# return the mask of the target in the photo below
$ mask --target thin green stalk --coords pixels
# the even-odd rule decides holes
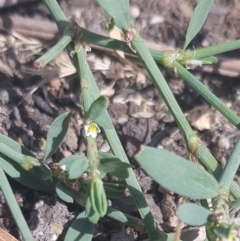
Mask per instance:
[[[146,201],[143,195],[140,187],[134,173],[132,169],[128,169],[129,176],[126,180],[129,190],[134,200],[148,232],[149,236],[152,241],[166,240],[167,236],[165,233],[159,231]],[[82,49],[74,55],[74,62],[81,80],[81,88],[85,88],[85,91],[88,90],[88,95],[86,96],[89,100],[87,101],[92,103],[92,102],[100,96],[99,90],[97,86],[91,71],[86,61],[85,57],[85,53],[83,49]],[[103,129],[105,135],[113,152],[118,158],[124,162],[129,163],[128,159],[126,155],[116,132],[115,129]],[[107,114],[103,117],[111,120],[109,115]],[[172,240],[170,236],[168,236],[168,240]],[[87,81],[87,86],[85,85]]]
[[[13,217],[25,241],[33,241],[35,240],[32,235],[21,211],[16,200],[5,174],[2,168],[0,168],[0,188],[2,191],[4,195],[6,201]]]
[[[127,42],[115,39],[98,34],[92,32],[88,30],[81,27],[80,27],[82,35],[81,40],[84,42],[101,47],[107,48],[110,49],[119,50],[124,52],[133,56],[135,55],[132,51],[127,44]],[[162,59],[163,53],[162,51],[159,51],[149,48],[149,50],[152,56],[155,60],[159,62]]]
[[[204,48],[202,48],[194,50],[187,52],[191,55],[189,56],[195,56],[192,58],[196,59],[200,59],[215,55],[223,53],[230,51],[235,50],[240,48],[240,40],[234,40],[236,41],[232,41],[220,44],[217,45]]]
[[[212,173],[217,180],[219,180],[220,177],[223,171],[223,170],[216,160],[212,155],[209,150],[205,146],[201,145],[198,146],[197,155],[199,160],[204,167]],[[236,182],[232,181],[230,191],[232,196],[236,199],[240,198],[240,190],[239,186]]]
[[[138,55],[143,62],[144,65],[160,93],[163,97],[171,112],[175,120],[178,124],[180,129],[184,136],[191,153],[197,156],[203,165],[207,166],[208,169],[215,173],[216,176],[219,176],[221,170],[215,158],[211,154],[207,148],[200,144],[201,144],[196,136],[193,132],[190,126],[186,120],[182,112],[174,98],[166,82],[158,68],[152,58],[149,52],[141,38],[137,33],[135,39],[136,40],[132,41],[132,45],[136,50]],[[237,193],[235,188],[235,193],[232,194],[236,197],[240,197],[240,190],[238,187]],[[176,67],[180,64],[176,63],[178,64]]]
[[[219,180],[219,185],[225,190],[229,190],[229,189],[240,164],[240,140],[239,138],[228,161],[225,167]]]
[[[190,140],[191,136],[195,135],[194,134],[190,126],[181,110],[174,97],[170,89],[163,76],[158,67],[154,61],[149,51],[144,42],[138,33],[136,31],[134,40],[131,43],[132,47],[137,51],[137,54],[142,61],[143,64],[151,78],[154,84],[163,98],[179,127],[187,142]]]
[[[42,68],[48,64],[50,62],[63,51],[66,47],[72,40],[75,34],[75,30],[71,28],[68,29],[68,30],[64,32],[64,36],[48,51],[34,62],[34,66],[41,69]]]
[[[128,54],[135,55],[130,49],[125,41],[122,41],[114,39],[98,34],[92,32],[87,30],[88,29],[81,28],[82,36],[81,38],[83,42],[89,43],[89,44],[110,49],[119,50],[120,50]],[[232,42],[223,43],[218,45],[197,49],[195,49],[191,51],[187,50],[186,52],[189,56],[193,56],[193,59],[200,59],[219,54],[238,49],[240,48],[240,40],[230,41]],[[160,51],[153,49],[149,48],[151,55],[156,62],[161,63],[163,59],[164,55],[164,51]]]
[[[62,33],[65,31],[65,26],[69,24],[69,22],[59,5],[56,0],[43,0],[43,3],[48,7],[49,11],[51,14],[56,23],[57,23],[59,31]]]
[[[223,103],[209,90],[193,75],[188,71],[180,64],[176,61],[174,61],[174,66],[179,77],[180,77],[185,81],[196,91],[213,106],[224,116],[234,125],[239,128],[240,128],[240,118],[231,110]]]

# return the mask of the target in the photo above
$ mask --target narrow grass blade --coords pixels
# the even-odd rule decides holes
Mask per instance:
[[[129,4],[129,0],[121,0],[117,1],[113,0],[97,0],[98,3],[114,21],[114,24],[119,28],[127,31],[132,24],[133,26],[133,21],[131,16]]]
[[[238,49],[240,48],[240,40],[234,40],[236,41],[231,41],[224,43],[223,43],[216,45],[204,48],[202,48],[194,50],[188,52],[189,55],[193,55],[195,57],[193,58],[200,59],[205,58],[210,56],[219,54],[227,52]]]
[[[50,180],[44,180],[42,177],[42,172],[39,167],[33,168],[33,170],[31,171],[27,171],[24,169],[17,163],[6,157],[2,158],[0,156],[0,167],[3,168],[6,173],[12,178],[16,180],[16,181],[29,188],[40,191],[50,193],[54,193],[55,191],[55,182]]]
[[[179,77],[180,77],[196,91],[213,106],[224,116],[233,124],[237,127],[240,128],[240,118],[222,102],[207,88],[192,74],[188,71],[180,64],[176,61],[174,61],[174,65],[177,73]]]
[[[240,164],[240,140],[239,138],[227,163],[223,170],[222,174],[219,180],[219,185],[225,190],[229,191],[231,184],[238,169]]]
[[[198,33],[201,29],[209,13],[211,7],[214,1],[212,0],[200,0],[200,1],[195,9],[189,24],[185,39],[183,46],[180,48],[183,50],[187,49],[186,48],[193,39]]]
[[[2,168],[0,166],[0,188],[2,191],[4,195],[9,208],[16,223],[25,241],[33,241],[35,240],[32,235],[21,211],[16,200],[5,174]]]
[[[157,241],[160,239],[165,240],[166,236],[169,241],[171,240],[171,236],[167,236],[162,232],[159,233],[155,222],[149,208],[143,195],[140,187],[133,171],[131,168],[127,169],[128,175],[126,182],[133,198],[137,206],[142,219],[143,219],[151,241]],[[82,48],[74,57],[75,66],[81,79],[81,86],[87,86],[88,90],[88,94],[84,98],[88,99],[89,103],[85,102],[84,105],[88,105],[83,108],[89,108],[92,102],[100,96],[99,90],[97,86],[92,73],[89,67],[86,62],[85,58],[85,54]],[[104,133],[115,156],[124,162],[129,163],[129,162],[118,136],[114,128],[108,129],[103,128]],[[112,120],[107,112],[104,116],[108,122]],[[87,80],[88,82],[83,81]]]
[[[0,135],[0,143],[3,143],[10,148],[16,152],[21,153],[21,154],[30,156],[34,157],[34,156],[29,150],[19,143],[8,137],[1,134]]]

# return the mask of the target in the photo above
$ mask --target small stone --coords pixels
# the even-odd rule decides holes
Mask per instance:
[[[73,128],[69,128],[65,141],[66,145],[72,150],[76,150],[78,146],[78,138],[76,132]]]
[[[49,82],[50,87],[58,91],[59,91],[61,86],[61,82],[60,78],[56,77],[52,78]]]
[[[160,24],[160,23],[164,22],[164,18],[158,15],[154,15],[150,18],[149,23],[151,25]]]
[[[139,17],[140,13],[139,7],[136,5],[134,5],[130,7],[131,14],[133,18],[135,18]]]

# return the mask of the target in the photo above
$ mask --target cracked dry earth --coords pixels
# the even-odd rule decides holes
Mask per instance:
[[[60,113],[70,110],[73,114],[67,136],[59,151],[52,157],[56,162],[62,157],[77,153],[83,153],[86,149],[82,127],[83,122],[81,104],[79,100],[79,85],[74,69],[65,52],[59,56],[41,72],[36,70],[32,66],[33,61],[53,45],[58,38],[56,25],[52,22],[46,7],[39,1],[22,0],[5,2],[0,0],[0,71],[0,101],[1,121],[0,132],[14,139],[31,150],[39,157],[43,156],[40,144],[45,137],[50,124]],[[123,59],[118,57],[112,52],[100,49],[92,45],[92,52],[86,56],[102,94],[110,98],[109,111],[116,129],[133,167],[146,199],[160,228],[166,232],[173,233],[177,223],[176,208],[182,197],[165,191],[155,183],[142,171],[133,159],[141,144],[164,148],[186,158],[187,152],[185,142],[163,100],[151,83],[150,79],[138,61],[127,57]],[[215,110],[199,95],[173,74],[160,67],[181,108],[192,126],[204,143],[223,166],[227,159],[240,132]],[[142,1],[130,0],[132,14],[136,23],[136,28],[149,46],[159,49],[176,49],[182,44],[189,20],[197,1],[157,0]],[[74,218],[82,209],[75,204],[67,205],[54,196],[50,197],[43,193],[32,191],[10,180],[17,200],[36,239],[40,241],[63,240],[65,232]],[[191,71],[229,107],[236,113],[240,114],[239,50],[219,56],[219,63],[213,67],[205,66]],[[190,48],[197,48],[240,38],[240,5],[238,1],[219,0],[215,1],[205,25],[197,37],[191,44]],[[108,35],[104,25],[109,20],[94,1],[85,1],[69,0],[59,2],[68,18],[74,20],[81,26],[98,33]],[[138,233],[108,218],[103,218],[95,228],[93,240],[130,241],[147,239],[146,233]],[[21,241],[21,237],[15,225],[2,194],[0,192],[0,227]],[[130,195],[121,198],[110,202],[112,206],[131,215],[139,216]],[[204,230],[200,228],[183,227],[182,241],[204,240]],[[100,150],[109,152],[109,146],[100,135],[98,141]],[[238,218],[238,210],[232,216]]]

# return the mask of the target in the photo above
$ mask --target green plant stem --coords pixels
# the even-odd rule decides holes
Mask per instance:
[[[229,189],[240,164],[240,140],[239,138],[227,163],[219,179],[219,184],[223,189],[228,191]]]
[[[204,167],[212,173],[217,180],[219,179],[223,170],[216,160],[212,155],[206,146],[200,145],[198,147],[197,153],[196,153],[199,160]],[[231,186],[230,191],[232,196],[236,199],[240,198],[240,189],[238,184],[237,183],[233,181],[231,184]]]
[[[234,125],[239,128],[240,128],[240,118],[223,103],[209,90],[193,75],[188,71],[179,63],[176,61],[174,61],[174,66],[176,69],[178,76],[182,78],[185,81],[196,91],[213,106],[224,116]]]
[[[138,218],[128,215],[117,210],[111,207],[108,207],[106,215],[113,219],[125,224],[125,225],[130,227],[137,231],[142,232],[146,231],[145,230],[142,220]],[[82,206],[85,206],[86,201],[87,197],[85,194],[78,192],[70,188],[69,187],[69,192],[73,198],[75,202]]]
[[[178,124],[180,129],[184,136],[189,149],[192,154],[198,157],[202,164],[205,166],[217,176],[218,178],[221,172],[221,169],[216,160],[211,154],[207,148],[202,145],[199,145],[198,140],[184,116],[166,82],[158,68],[152,58],[149,52],[141,38],[137,33],[134,41],[132,41],[132,45],[137,52],[144,65],[152,79],[155,85],[164,99],[175,120]],[[237,198],[240,197],[240,190],[238,187],[238,190],[234,189],[232,190],[234,191],[233,196]],[[192,140],[196,140],[193,144]]]
[[[168,237],[165,233],[159,231],[157,227],[153,217],[147,204],[137,180],[134,173],[132,169],[128,169],[129,176],[126,180],[129,190],[134,200],[148,232],[151,241],[165,240]],[[78,73],[80,77],[80,83],[81,87],[88,91],[88,94],[86,94],[86,98],[88,98],[87,102],[91,103],[100,96],[99,90],[97,86],[91,71],[86,61],[84,49],[80,49],[74,56],[74,62]],[[104,133],[115,156],[124,162],[129,163],[128,159],[126,155],[116,132],[114,128],[110,129],[103,129]],[[103,117],[111,120],[109,115],[106,113]],[[170,235],[167,240],[171,240]]]
[[[63,51],[66,47],[72,40],[75,34],[75,30],[71,28],[66,31],[65,32],[63,37],[48,51],[34,62],[34,66],[41,69],[42,68],[48,64],[50,62]]]
[[[169,87],[159,69],[153,59],[144,42],[138,33],[136,32],[135,38],[131,43],[132,47],[137,51],[137,55],[138,55],[151,78],[154,84],[163,98],[180,129],[186,140],[188,141],[194,133],[193,132],[190,126],[182,112],[173,95]]]
[[[107,48],[109,49],[120,50],[128,54],[135,55],[128,47],[126,42],[118,40],[88,31],[87,29],[81,28],[82,36],[82,41],[87,43],[101,47]],[[195,49],[191,51],[187,51],[188,56],[193,56],[193,59],[200,59],[219,54],[238,49],[240,48],[240,40],[236,40],[229,42],[220,44],[213,46],[197,49]],[[156,62],[161,63],[162,63],[162,61],[164,56],[164,52],[149,48],[151,55]]]
[[[44,4],[48,7],[49,11],[51,14],[56,23],[57,23],[59,31],[62,33],[65,31],[65,27],[69,24],[69,22],[59,5],[56,0],[42,0]]]
[[[14,219],[18,227],[22,234],[24,240],[27,241],[33,241],[35,240],[32,235],[27,224],[21,211],[16,200],[5,174],[2,168],[0,168],[0,188],[2,191],[4,195],[6,201]]]
[[[194,59],[200,59],[215,55],[223,53],[230,51],[235,50],[240,48],[240,40],[234,40],[236,41],[232,41],[220,44],[217,45],[204,48],[202,48],[194,50],[187,52],[191,55],[189,56],[194,56]]]

